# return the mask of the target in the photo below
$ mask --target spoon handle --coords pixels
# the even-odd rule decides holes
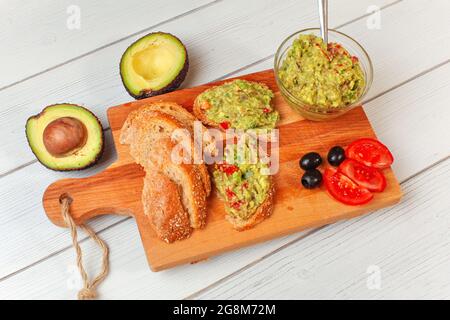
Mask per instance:
[[[320,21],[321,36],[325,44],[328,44],[328,0],[318,0],[319,15]]]

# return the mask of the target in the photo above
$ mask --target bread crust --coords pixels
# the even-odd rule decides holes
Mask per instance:
[[[168,119],[166,115],[158,115],[147,120],[143,119],[144,124],[137,125],[139,132],[135,136],[136,142],[130,145],[130,152],[137,162],[143,166],[147,172],[154,170],[158,170],[166,175],[171,175],[171,180],[179,180],[178,183],[186,182],[187,186],[184,190],[184,204],[190,215],[192,228],[200,228],[204,227],[206,218],[206,200],[207,196],[202,177],[198,165],[181,163],[177,164],[172,162],[171,154],[176,145],[169,137],[161,137],[156,139],[156,141],[151,141],[152,137],[147,128],[156,121],[164,121]]]
[[[130,145],[130,153],[137,163],[143,166],[147,174],[142,197],[144,210],[152,220],[152,224],[159,237],[167,242],[183,239],[188,236],[185,221],[181,219],[182,214],[179,207],[183,208],[188,215],[190,228],[203,228],[206,223],[206,199],[211,189],[211,184],[208,172],[205,164],[183,163],[174,163],[171,157],[172,151],[178,143],[173,140],[172,132],[177,129],[185,129],[190,131],[182,121],[170,114],[161,111],[156,104],[149,107],[144,107],[130,113],[123,126],[120,137],[120,143]],[[158,214],[149,214],[152,209],[157,210]],[[185,115],[183,121],[189,120],[189,116]],[[154,190],[156,185],[160,185],[160,190]],[[148,180],[148,179],[157,179],[156,183]],[[150,199],[154,197],[161,198],[160,200]],[[191,148],[194,144],[191,136]],[[168,195],[164,193],[173,193],[176,195]],[[171,222],[177,220],[178,224]],[[164,205],[162,210],[161,200]]]
[[[152,225],[159,238],[168,243],[188,238],[191,234],[192,230],[190,223],[189,215],[183,207],[179,191],[176,183],[171,180],[166,176],[157,172],[148,172],[144,179],[144,185],[142,195],[142,200],[144,212],[149,218]]]
[[[220,127],[219,123],[217,123],[208,119],[206,115],[206,110],[207,110],[212,107],[211,106],[207,101],[200,102],[199,96],[198,95],[194,102],[193,108],[193,112],[197,119],[198,119],[204,124],[212,127],[219,128],[223,130],[224,129]],[[211,89],[207,89],[205,92],[209,90]]]

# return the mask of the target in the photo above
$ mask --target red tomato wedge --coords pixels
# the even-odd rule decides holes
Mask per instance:
[[[386,180],[383,174],[379,170],[375,168],[369,167],[363,164],[352,159],[347,159],[339,166],[338,171],[342,173],[355,182],[360,186],[366,188],[371,191],[376,192],[381,192],[385,189],[386,185]]]
[[[342,173],[333,169],[329,168],[325,170],[324,177],[325,185],[330,195],[334,197],[338,201],[348,205],[360,205],[364,204],[368,202],[373,198],[373,194],[367,189],[357,184],[349,178]]]
[[[390,167],[394,160],[392,155],[388,148],[380,142],[374,139],[368,138],[363,138],[357,140],[353,142],[347,147],[346,152],[346,158],[350,158],[362,163],[367,166],[382,169]]]

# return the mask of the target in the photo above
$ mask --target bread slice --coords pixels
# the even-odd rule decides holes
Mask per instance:
[[[171,102],[166,102],[163,101],[159,102],[154,102],[140,107],[140,112],[155,111],[159,111],[172,116],[181,122],[182,122],[185,127],[193,131],[194,123],[197,119],[189,112],[183,107],[175,103]]]
[[[199,99],[195,99],[193,107],[193,112],[196,117],[204,124],[213,127],[222,129],[224,129],[220,127],[220,124],[215,122],[211,120],[206,116],[206,111],[212,106],[206,101],[200,102],[200,100]]]
[[[130,145],[130,153],[138,164],[142,165],[147,173],[152,172],[158,172],[165,175],[177,184],[181,192],[181,197],[183,205],[189,214],[192,228],[201,228],[205,225],[206,219],[206,200],[207,196],[201,176],[196,165],[190,164],[176,164],[171,161],[171,152],[175,145],[167,138],[159,138],[151,133],[145,133],[142,136],[137,134],[136,141]]]
[[[233,228],[239,231],[244,231],[253,228],[257,224],[261,222],[272,214],[273,210],[273,206],[274,196],[275,190],[272,184],[268,192],[265,201],[258,207],[256,211],[249,219],[245,220],[238,217],[234,217],[230,215],[226,215],[226,220],[233,225]]]
[[[184,209],[177,184],[166,176],[157,172],[148,172],[144,180],[144,185],[142,195],[142,200],[144,212],[149,218],[152,225],[159,238],[168,243],[184,239],[190,236],[192,230],[188,213]]]
[[[217,192],[224,202],[227,213],[226,220],[230,222],[236,230],[241,231],[250,229],[271,215],[273,208],[275,189],[272,176],[266,175],[264,171],[271,169],[268,165],[262,161],[262,155],[265,151],[258,145],[259,150],[254,149],[254,146],[247,144],[241,145],[233,144],[230,146],[233,153],[224,156],[223,162],[215,165],[213,173],[214,180]],[[259,151],[256,159],[250,158],[255,151]],[[258,162],[249,162],[254,160]]]
[[[159,102],[146,105],[130,113],[125,122],[121,131],[120,142],[123,144],[130,144],[135,139],[134,135],[138,132],[139,129],[148,130],[149,122],[153,122],[152,130],[157,131],[163,136],[172,138],[172,134],[174,130],[188,130],[190,137],[183,135],[178,135],[178,140],[174,141],[180,143],[182,139],[186,139],[186,141],[190,141],[190,145],[191,155],[185,155],[189,157],[188,162],[194,163],[194,152],[195,148],[194,141],[194,125],[195,117],[188,112],[182,107],[174,103],[166,102]],[[200,162],[197,166],[202,178],[207,196],[209,196],[211,189],[211,184],[206,165]],[[202,126],[205,131],[207,130]]]
[[[258,86],[260,88],[269,92],[273,93],[265,83],[244,80],[240,79],[230,81],[226,82],[221,85],[212,87],[206,90],[197,96],[194,102],[193,108],[193,112],[196,117],[204,124],[213,127],[219,128],[223,130],[228,128],[223,128],[220,124],[212,120],[207,117],[207,110],[213,107],[208,100],[202,98],[204,94],[215,90],[221,87],[225,87],[234,84],[238,82],[244,82],[251,83]],[[250,91],[250,95],[257,94],[255,91]],[[270,104],[271,108],[273,105],[273,98]],[[230,119],[231,123],[234,120]],[[240,102],[234,102],[237,104]],[[257,130],[259,128],[254,128]]]
[[[148,105],[141,107],[142,110],[149,111],[160,111],[172,116],[181,122],[182,122],[185,127],[188,128],[192,136],[200,141],[194,141],[200,151],[206,152],[212,155],[216,154],[218,150],[214,139],[210,134],[207,128],[203,126],[202,122],[189,112],[183,107],[175,103],[171,102],[166,102],[162,101],[160,102],[152,103]],[[201,136],[195,137],[195,123],[198,123],[201,132],[197,133],[197,135],[201,134]]]
[[[189,214],[190,221],[192,228],[201,228],[205,225],[206,219],[206,207],[207,187],[210,191],[210,182],[208,173],[204,164],[174,163],[171,158],[172,152],[178,142],[172,140],[171,133],[176,129],[182,129],[185,127],[181,123],[171,116],[158,111],[152,111],[140,112],[136,110],[129,115],[122,129],[120,139],[121,143],[130,145],[130,153],[138,164],[142,165],[147,173],[157,172],[163,174],[178,185],[183,205]]]

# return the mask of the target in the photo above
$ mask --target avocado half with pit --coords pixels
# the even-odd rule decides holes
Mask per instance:
[[[96,163],[101,156],[104,148],[104,137],[102,125],[96,116],[86,108],[72,104],[57,104],[46,107],[43,111],[36,115],[29,118],[26,124],[26,134],[29,145],[37,158],[43,165],[50,169],[58,171],[79,170],[89,167]]]
[[[130,95],[137,99],[145,98],[169,92],[178,88],[184,80],[189,67],[188,56],[186,49],[182,42],[176,37],[167,33],[157,32],[146,35],[130,45],[122,56],[120,64],[120,73],[123,84]]]

